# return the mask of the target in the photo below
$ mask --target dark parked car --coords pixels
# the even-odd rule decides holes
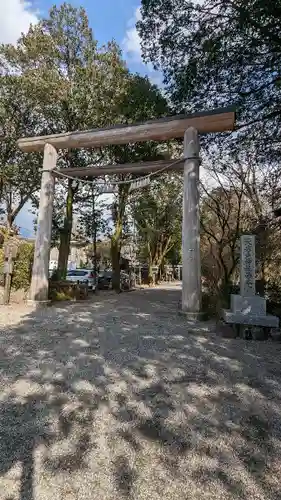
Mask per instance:
[[[111,289],[112,287],[112,276],[113,272],[110,270],[100,271],[98,278],[98,288],[101,289]],[[121,289],[127,289],[131,286],[130,285],[129,275],[123,271],[121,271],[120,274]]]
[[[109,271],[103,271],[99,272],[98,277],[98,288],[101,289],[110,289],[112,286],[112,271],[108,270]]]

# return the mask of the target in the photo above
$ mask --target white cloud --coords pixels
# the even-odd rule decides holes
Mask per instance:
[[[131,69],[135,69],[134,66],[137,66],[137,71],[139,71],[138,65],[141,65],[142,67],[141,73],[147,74],[152,83],[153,83],[159,87],[161,87],[163,82],[163,78],[161,73],[154,70],[152,63],[144,63],[142,59],[141,46],[141,41],[136,28],[136,24],[141,18],[141,10],[140,6],[136,8],[133,17],[129,20],[126,33],[124,38],[122,42],[122,48],[126,59]]]
[[[139,36],[136,27],[136,22],[140,20],[141,18],[140,5],[135,11],[133,18],[130,19],[128,23],[128,28],[126,32],[125,38],[123,40],[122,45],[124,52],[128,58],[135,62],[142,62],[141,53],[140,37]]]
[[[29,27],[31,23],[36,23],[38,20],[37,13],[33,10],[30,2],[26,1],[16,0],[0,0],[0,43],[10,43],[14,44],[20,36],[22,32],[27,32]]]

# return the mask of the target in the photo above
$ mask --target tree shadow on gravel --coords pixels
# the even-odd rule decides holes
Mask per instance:
[[[117,486],[118,491],[124,496],[127,498],[131,496],[131,492],[133,485],[134,481],[136,478],[136,473],[134,469],[131,465],[127,457],[121,456],[117,456],[114,463],[115,469],[113,473],[114,478]]]
[[[93,298],[92,302],[63,305],[27,312],[20,323],[1,330],[0,466],[0,498],[17,500],[62,499],[82,499],[85,492],[88,498],[173,498],[186,499],[189,495],[194,499],[277,499],[281,497],[279,481],[281,466],[281,349],[279,344],[222,339],[213,335],[189,334],[185,319],[177,315],[178,291],[150,289],[117,296],[102,294]]]

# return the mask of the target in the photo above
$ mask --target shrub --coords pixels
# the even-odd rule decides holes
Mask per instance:
[[[60,281],[54,282],[56,281],[49,280],[49,299],[53,301],[72,300],[83,300],[87,299],[88,295],[88,287],[80,284],[80,285],[66,281]]]
[[[30,285],[32,269],[34,249],[34,245],[31,243],[23,242],[19,244],[18,253],[14,263],[14,267],[12,279],[12,287],[17,290],[22,289],[27,290]]]
[[[68,301],[73,300],[73,297],[67,293],[56,291],[58,290],[50,290],[49,295],[50,300],[55,301]]]
[[[33,243],[28,243],[28,242],[19,240],[16,236],[12,235],[15,241],[18,246],[18,252],[14,264],[12,279],[12,287],[17,290],[22,289],[26,290],[29,288],[31,277],[33,259],[34,247]],[[4,254],[4,244],[8,242],[11,237],[11,233],[5,228],[0,228],[0,285],[4,285],[4,263],[5,259]]]

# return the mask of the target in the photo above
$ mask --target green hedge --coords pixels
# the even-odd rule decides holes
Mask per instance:
[[[12,288],[16,290],[21,289],[28,290],[30,284],[33,260],[34,246],[32,243],[24,242],[19,243],[18,253],[15,260],[13,273],[12,280]],[[0,248],[0,282],[3,282],[3,275],[4,253],[3,248]]]
[[[17,256],[15,260],[13,276],[12,277],[12,287],[17,290],[19,289],[23,289],[27,290],[30,285],[32,269],[33,261],[34,247],[33,243],[22,242],[20,243]]]

